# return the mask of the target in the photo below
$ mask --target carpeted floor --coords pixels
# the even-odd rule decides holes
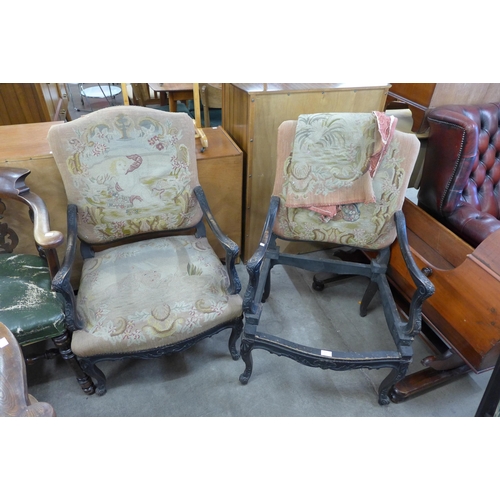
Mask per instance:
[[[254,351],[254,370],[248,385],[242,386],[238,379],[244,368],[243,360],[232,361],[227,348],[229,332],[223,332],[211,338],[203,340],[186,351],[157,359],[109,361],[98,364],[107,376],[108,392],[103,396],[86,396],[77,383],[71,370],[62,359],[44,361],[28,367],[29,391],[40,401],[50,402],[60,417],[108,416],[123,417],[423,417],[473,417],[491,373],[468,374],[452,383],[402,403],[380,406],[377,401],[378,385],[388,373],[388,369],[372,370],[354,370],[342,372],[314,369],[261,350]],[[380,302],[376,296],[366,318],[359,317],[358,304],[366,285],[366,278],[359,277],[328,286],[321,292],[312,291],[312,272],[277,266],[273,271],[271,296],[266,303],[261,323],[263,331],[314,346],[320,337],[322,347],[355,350],[390,349],[392,345]],[[414,360],[410,367],[410,373],[421,369],[420,360],[431,353],[423,341],[418,337],[414,343]],[[248,278],[244,264],[237,265],[244,291]]]

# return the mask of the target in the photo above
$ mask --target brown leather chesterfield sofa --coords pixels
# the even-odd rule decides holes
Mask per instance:
[[[490,234],[500,228],[500,103],[475,105],[450,105],[438,107],[429,112],[428,119],[430,128],[426,154],[418,196],[418,205],[475,248]]]

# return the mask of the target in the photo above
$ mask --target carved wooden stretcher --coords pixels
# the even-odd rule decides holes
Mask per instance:
[[[422,362],[427,368],[407,376],[393,387],[390,396],[392,401],[399,402],[452,380],[458,376],[471,371],[478,373],[491,369],[500,355],[500,251],[500,231],[493,233],[475,249],[466,243],[410,201],[406,200],[403,209],[406,218],[409,244],[414,258],[420,269],[426,269],[426,273],[435,287],[435,293],[423,305],[423,317],[426,324],[442,343],[444,348],[436,349],[436,355],[425,358]],[[397,243],[392,246],[388,275],[390,282],[403,299],[403,304],[411,295],[415,288],[406,268]]]

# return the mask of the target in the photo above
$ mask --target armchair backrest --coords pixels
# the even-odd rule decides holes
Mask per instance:
[[[222,107],[222,90],[219,86],[215,86],[209,83],[203,83],[199,85],[200,89],[200,93],[202,105],[211,108],[218,108]]]
[[[204,117],[204,121],[205,127],[210,127],[210,108],[222,108],[222,88],[218,86],[213,85],[209,83],[201,83],[199,85],[201,101],[203,107]]]
[[[193,192],[194,187],[199,186],[196,162],[194,129],[192,120],[186,113],[173,113],[147,108],[128,106],[114,106],[97,111],[71,122],[55,125],[50,129],[48,139],[64,184],[69,203],[78,206],[78,237],[89,244],[105,243],[142,233],[192,228],[201,220],[202,212]]]
[[[386,247],[392,243],[396,236],[394,213],[402,207],[410,177],[421,145],[415,135],[395,130],[392,140],[372,180],[372,184],[375,201],[370,203],[358,203],[346,204],[329,220],[323,219],[316,213],[307,208],[289,208],[285,206],[287,183],[287,169],[290,163],[290,154],[293,148],[297,125],[297,121],[290,120],[281,123],[278,133],[277,169],[273,195],[280,197],[279,209],[274,228],[274,234],[284,239],[342,244],[368,249],[378,249]]]
[[[499,227],[494,219],[500,219],[500,130],[500,103],[476,105],[451,105],[438,107],[429,112],[428,119],[430,130],[418,197],[419,205],[459,235],[475,246],[488,235],[487,225],[491,223],[495,230]],[[466,227],[474,219],[488,219],[488,223],[469,232]]]
[[[135,105],[143,106],[152,105],[156,105],[160,104],[160,98],[152,92],[147,83],[131,83],[132,91],[132,100]]]

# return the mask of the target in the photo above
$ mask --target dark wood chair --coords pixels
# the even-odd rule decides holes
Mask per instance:
[[[135,105],[142,106],[160,105],[160,96],[153,92],[152,92],[147,83],[131,83],[132,90],[132,94],[130,97],[131,102]]]
[[[63,233],[50,230],[49,215],[43,200],[29,189],[25,181],[30,172],[28,169],[1,167],[0,175],[0,218],[4,219],[7,213],[13,215],[23,204],[28,206],[33,223],[33,235],[38,255],[22,254],[13,253],[19,241],[17,234],[7,222],[0,222],[0,317],[8,329],[13,332],[18,342],[22,347],[34,344],[43,344],[50,338],[58,349],[51,349],[40,354],[27,357],[26,364],[31,364],[40,359],[49,359],[60,354],[69,364],[73,370],[81,387],[86,394],[93,394],[94,388],[92,381],[82,370],[70,346],[71,338],[71,326],[74,319],[71,309],[65,306],[64,299],[52,289],[54,278],[59,269],[59,262],[56,250],[64,241]]]
[[[221,124],[222,96],[222,89],[220,84],[203,83],[199,84],[200,93],[200,97],[203,109],[204,127],[211,127],[211,110],[214,118],[212,122],[215,126]]]
[[[388,392],[393,385],[405,375],[412,358],[412,341],[420,331],[422,303],[434,292],[432,284],[417,267],[409,251],[402,206],[409,179],[419,151],[419,143],[414,135],[396,131],[385,152],[370,149],[379,139],[375,120],[370,115],[358,116],[326,113],[300,116],[298,121],[285,121],[278,129],[277,166],[273,195],[259,246],[247,263],[249,281],[244,300],[245,324],[241,345],[241,355],[246,367],[239,380],[246,385],[253,370],[252,350],[260,349],[292,359],[307,366],[336,370],[391,368],[391,372],[379,385],[378,404],[389,404]],[[393,350],[354,349],[342,351],[332,348],[334,339],[325,335],[324,345],[319,347],[306,346],[305,334],[291,338],[291,332],[283,332],[282,337],[260,330],[260,321],[263,310],[270,302],[274,308],[280,307],[280,296],[273,302],[271,272],[276,265],[289,266],[313,272],[333,273],[337,275],[362,276],[368,279],[368,285],[360,304],[360,315],[366,316],[371,301],[378,290],[394,346]],[[400,317],[386,277],[391,245],[396,236],[417,289],[414,294],[408,319],[404,322]],[[283,252],[277,244],[277,239],[295,242],[319,242],[346,248],[361,248],[371,255],[368,263],[356,263],[326,258],[313,252],[300,255]],[[350,204],[332,201],[344,189]],[[369,191],[359,195],[360,182]],[[369,172],[363,170],[368,164],[378,166]],[[351,166],[355,164],[361,167],[352,172]],[[371,344],[371,339],[366,339],[365,347]],[[354,132],[365,131],[354,138]],[[301,304],[289,305],[300,309]],[[346,165],[344,158],[350,158]]]

